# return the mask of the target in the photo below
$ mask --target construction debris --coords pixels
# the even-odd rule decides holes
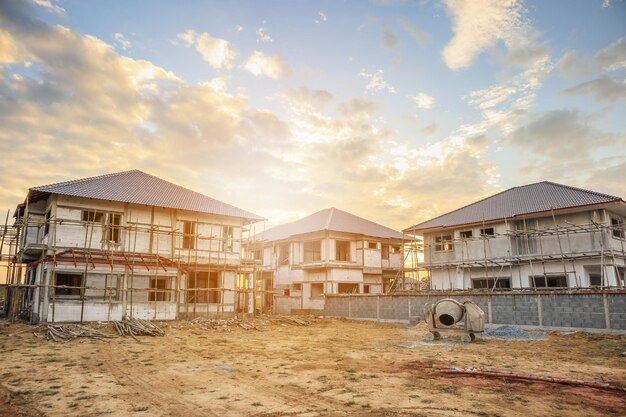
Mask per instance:
[[[100,340],[112,339],[116,336],[109,335],[88,327],[76,324],[67,324],[65,325],[51,325],[47,326],[46,338],[56,341],[64,341],[68,342],[77,338],[90,338]]]
[[[239,327],[245,330],[265,331],[267,325],[274,324],[298,326],[309,326],[313,321],[289,316],[275,316],[267,317],[263,316],[261,317],[246,319],[235,317],[227,319],[210,319],[199,317],[194,319],[189,322],[192,326],[218,331],[230,332],[232,327]],[[171,327],[180,327],[175,325]]]
[[[165,332],[159,327],[157,325],[150,321],[133,318],[129,319],[126,319],[122,321],[117,321],[113,322],[117,331],[120,336],[130,336],[132,337],[145,335],[150,336],[164,336]]]
[[[481,338],[488,339],[520,340],[546,340],[546,336],[544,332],[527,332],[519,326],[512,326],[509,325],[505,326],[501,326],[494,328],[488,330],[481,334]]]
[[[284,316],[283,316],[275,318],[269,319],[270,322],[275,323],[281,323],[299,326],[309,326],[311,323],[311,321],[300,319],[294,317]]]

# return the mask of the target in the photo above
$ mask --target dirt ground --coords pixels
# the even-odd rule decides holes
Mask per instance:
[[[0,324],[0,416],[265,416],[501,416],[537,415],[546,416],[591,416],[626,415],[626,394],[595,389],[533,382],[521,382],[445,375],[436,370],[450,367],[500,370],[607,383],[626,386],[626,357],[619,356],[626,348],[626,336],[577,333],[566,334],[549,333],[546,341],[514,341],[482,340],[469,344],[460,343],[454,335],[437,342],[423,342],[424,328],[380,323],[307,318],[312,324],[303,326],[257,319],[253,321],[261,331],[233,327],[209,329],[201,323],[170,322],[160,324],[166,332],[165,337],[118,338],[109,340],[77,339],[70,342],[54,342],[33,334],[44,334],[46,328],[19,324]],[[99,330],[113,334],[111,326]],[[409,348],[398,348],[399,344],[416,345]]]

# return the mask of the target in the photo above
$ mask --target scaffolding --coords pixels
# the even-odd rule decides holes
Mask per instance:
[[[248,248],[250,238],[256,233],[253,220],[241,222],[241,233],[235,236],[233,222],[210,221],[206,215],[193,220],[180,220],[175,209],[169,209],[170,221],[165,225],[155,221],[154,207],[145,209],[151,210],[150,223],[139,221],[140,217],[128,210],[126,219],[110,217],[106,211],[77,207],[71,209],[83,211],[82,220],[57,217],[53,212],[30,214],[27,201],[12,219],[8,213],[0,230],[0,284],[0,311],[12,321],[19,318],[35,322],[43,319],[40,314],[45,308],[47,321],[92,321],[90,311],[95,305],[107,311],[97,319],[107,321],[119,316],[120,307],[128,318],[135,316],[156,320],[201,317],[211,318],[240,313],[257,313],[255,299],[269,291],[257,287],[260,271]],[[80,308],[73,320],[58,317],[60,308],[69,305]]]
[[[583,281],[577,261],[590,260],[598,262],[598,282],[592,285],[601,289],[611,287],[624,288],[624,270],[626,266],[625,224],[620,221],[612,222],[605,210],[600,210],[600,215],[595,214],[588,223],[575,224],[564,221],[558,222],[556,214],[552,210],[548,217],[543,218],[544,223],[549,220],[550,226],[530,226],[537,219],[523,216],[504,220],[506,232],[494,233],[493,225],[485,222],[479,225],[482,232],[478,236],[462,235],[464,228],[456,226],[433,233],[426,233],[427,238],[423,241],[410,241],[405,244],[405,261],[403,270],[399,272],[393,284],[391,292],[432,289],[433,272],[443,272],[448,277],[448,288],[468,290],[470,288],[456,288],[454,273],[461,272],[465,283],[465,270],[469,275],[469,280],[479,279],[490,285],[478,288],[482,291],[532,289],[558,286],[547,284],[549,279],[560,276],[572,277],[572,285],[558,287],[572,289],[590,288]],[[522,267],[530,270],[528,287],[522,286]],[[415,253],[420,253],[425,258],[423,262],[416,261]],[[413,277],[413,285],[406,285],[406,276]],[[511,284],[516,280],[521,284],[515,287]],[[609,282],[608,276],[615,277],[614,282]],[[509,287],[501,285],[508,280]]]

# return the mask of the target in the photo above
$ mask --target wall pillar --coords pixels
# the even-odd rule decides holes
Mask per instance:
[[[605,325],[606,329],[610,329],[611,328],[610,323],[610,318],[608,302],[608,298],[607,293],[603,294],[603,303],[605,319]]]
[[[539,293],[537,296],[537,300],[538,318],[539,326],[543,326],[542,306],[542,301],[541,296]]]

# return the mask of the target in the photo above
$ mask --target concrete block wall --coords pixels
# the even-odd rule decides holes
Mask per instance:
[[[326,316],[377,320],[381,321],[414,322],[423,320],[424,307],[443,298],[453,298],[460,302],[468,298],[478,305],[485,313],[485,321],[489,324],[506,325],[539,326],[549,328],[576,328],[605,329],[626,331],[626,290],[591,290],[587,291],[527,291],[511,293],[472,293],[466,292],[449,294],[437,293],[385,295],[353,294],[327,294],[324,312]]]

